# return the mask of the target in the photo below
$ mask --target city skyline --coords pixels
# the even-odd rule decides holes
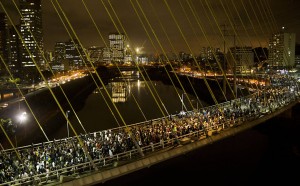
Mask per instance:
[[[0,12],[0,115],[1,136],[0,173],[0,184],[19,185],[93,184],[106,183],[114,185],[154,185],[159,184],[188,185],[196,183],[239,185],[262,183],[295,183],[298,177],[295,168],[299,167],[300,140],[299,136],[300,106],[300,68],[296,64],[295,45],[298,32],[299,0],[221,0],[217,1],[201,0],[36,0],[0,0],[0,6],[5,13]],[[180,55],[173,57],[174,61],[167,58],[171,53]],[[63,26],[71,27],[68,34]],[[124,178],[119,184],[113,181]],[[204,152],[211,149],[211,153]]]
[[[84,47],[94,46],[105,46],[105,41],[108,46],[108,34],[114,32],[118,32],[108,15],[108,11],[112,17],[116,12],[129,39],[129,43],[133,48],[142,47],[149,53],[159,51],[160,54],[163,48],[166,52],[172,51],[172,46],[177,51],[183,51],[198,54],[202,47],[209,46],[217,47],[223,50],[224,40],[222,35],[226,29],[225,36],[226,48],[233,46],[234,40],[232,35],[236,35],[236,45],[258,47],[267,47],[271,34],[279,30],[274,30],[284,26],[287,32],[299,33],[300,29],[296,24],[298,12],[296,11],[300,3],[292,0],[288,1],[257,2],[243,1],[234,2],[230,1],[221,2],[195,1],[182,2],[180,1],[122,1],[121,3],[117,1],[82,1],[76,1],[65,0],[58,3],[66,15]],[[61,13],[59,6],[53,1],[56,7],[56,11],[51,1],[42,1],[42,9],[44,44],[46,50],[53,50],[55,43],[61,41],[66,41],[70,38],[58,16],[57,10]],[[4,5],[16,24],[18,23],[19,18],[13,3],[5,1]],[[84,4],[90,12],[104,40],[100,36],[94,24],[88,14]],[[149,37],[143,27],[135,11],[139,12],[150,37]],[[141,10],[145,13],[153,30],[153,32],[143,17]],[[269,13],[273,12],[268,19],[263,20],[261,15]],[[236,25],[236,30],[232,29],[232,24]],[[120,32],[123,33],[122,27],[118,26]],[[115,24],[118,24],[118,20],[114,17]],[[253,13],[252,8],[256,9],[256,14]],[[276,23],[271,20],[273,15]],[[169,5],[171,11],[169,11],[166,5]],[[115,9],[111,9],[110,4]],[[170,14],[174,14],[174,19]],[[299,43],[299,38],[295,38]],[[187,41],[190,45],[185,45]],[[264,5],[266,9],[262,9]],[[231,17],[230,21],[227,17]],[[226,27],[222,26],[226,23]]]

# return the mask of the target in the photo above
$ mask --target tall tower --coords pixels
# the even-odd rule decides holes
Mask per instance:
[[[21,41],[16,31],[13,27],[10,27],[9,30],[9,61],[8,66],[9,66],[13,73],[16,77],[20,77],[22,76],[21,71],[22,73],[21,55],[20,48],[21,50]],[[20,30],[20,25],[16,25],[17,30]]]
[[[66,58],[66,46],[65,42],[56,42],[54,48],[55,64],[57,65],[61,65],[63,60]]]
[[[77,39],[70,39],[69,41],[65,42],[65,52],[66,58],[69,62],[70,67],[73,69],[82,69],[85,65],[86,57],[84,51],[84,50],[79,43]]]
[[[279,33],[273,34],[272,38],[270,39],[269,46],[269,65],[273,67],[279,68],[286,67],[286,66],[290,67],[294,66],[295,62],[295,45],[296,37],[295,33],[287,33],[283,30]]]
[[[9,31],[7,22],[7,18],[5,13],[0,13],[0,54],[6,64],[8,65],[10,64],[9,59]],[[2,73],[6,73],[6,69],[2,62],[0,62],[0,72]]]
[[[113,62],[122,63],[124,62],[124,58],[125,40],[125,36],[124,34],[112,33],[110,34],[109,35],[109,40],[110,48],[112,51],[111,59]]]
[[[42,21],[42,17],[41,0],[19,0],[20,4],[20,10],[22,15],[20,23],[20,32],[22,39],[24,43],[22,41],[21,54],[21,59],[23,70],[26,74],[36,72],[36,63],[42,70],[45,66],[42,56],[41,51],[43,51],[43,42]],[[29,52],[27,51],[26,47],[28,48]]]

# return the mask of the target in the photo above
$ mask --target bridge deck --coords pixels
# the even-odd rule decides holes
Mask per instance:
[[[230,101],[225,103],[204,108],[200,111],[192,111],[184,113],[184,115],[172,115],[167,118],[163,118],[131,125],[129,127],[133,134],[138,129],[154,129],[163,126],[172,128],[176,125],[179,131],[183,132],[182,126],[196,126],[194,129],[184,133],[175,133],[173,137],[171,130],[169,138],[160,138],[159,142],[154,142],[149,145],[142,145],[140,146],[145,156],[140,156],[137,149],[128,150],[112,155],[99,156],[100,158],[94,156],[93,161],[100,171],[96,171],[91,165],[90,161],[84,161],[80,163],[65,166],[37,174],[32,177],[28,176],[21,179],[16,179],[8,183],[17,185],[26,182],[47,183],[51,184],[54,180],[55,184],[66,182],[65,185],[74,184],[90,184],[93,179],[93,183],[105,181],[121,175],[126,174],[179,155],[200,147],[250,128],[279,114],[290,108],[299,102],[299,92],[293,92],[294,97],[289,92],[282,92],[282,94],[288,94],[284,98],[279,101],[272,104],[264,104],[252,99],[257,98],[258,94],[253,94],[246,98],[242,98]],[[75,136],[74,138],[64,139],[41,144],[36,144],[32,146],[20,147],[16,150],[25,157],[28,150],[36,152],[43,153],[43,149],[65,146],[72,142],[77,144]],[[216,112],[220,110],[224,113],[227,109],[231,114],[237,111],[233,108],[237,106],[244,110],[249,110],[251,106],[248,102],[251,101],[255,106],[255,112],[240,116],[232,117],[232,115],[218,115],[223,118],[222,122],[215,123],[211,120],[208,122],[202,119],[211,112]],[[81,138],[94,144],[92,137],[98,137],[107,132],[107,131],[96,132]],[[112,135],[125,131],[125,128],[109,129]],[[4,154],[13,154],[15,149],[9,149],[1,152]],[[181,146],[174,147],[175,144]],[[257,99],[262,101],[264,99]]]
[[[261,123],[266,121],[275,116],[279,115],[292,107],[297,104],[297,100],[277,110],[272,113],[255,119],[251,121],[244,122],[243,124],[234,126],[230,128],[215,132],[211,136],[199,135],[192,135],[186,136],[181,139],[181,145],[175,146],[170,146],[150,154],[143,158],[139,158],[132,162],[127,163],[123,164],[121,163],[117,164],[111,163],[111,168],[102,170],[97,172],[89,173],[84,175],[68,176],[61,176],[59,185],[63,186],[86,185],[90,185],[98,183],[102,183],[111,179],[145,168],[147,168],[153,165],[161,162],[181,155],[223,139],[253,127]],[[54,186],[58,183],[53,183]]]

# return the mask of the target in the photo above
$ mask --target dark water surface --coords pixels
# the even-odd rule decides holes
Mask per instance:
[[[81,122],[87,132],[93,132],[121,126],[127,125],[167,116],[167,114],[175,114],[180,112],[182,108],[182,104],[181,100],[183,96],[183,102],[187,109],[188,110],[192,110],[192,106],[197,109],[197,100],[193,95],[187,94],[183,94],[183,91],[177,88],[176,89],[171,85],[166,85],[158,81],[149,82],[145,83],[144,81],[134,81],[130,82],[127,82],[126,93],[127,91],[125,98],[121,96],[115,99],[126,100],[126,101],[117,102],[113,105],[110,101],[105,102],[103,98],[104,95],[107,101],[108,99],[105,89],[101,89],[101,93],[95,92],[88,96],[82,109],[76,113]],[[77,130],[83,132],[79,122],[76,116],[73,113],[70,117],[71,122]],[[116,86],[109,83],[106,87],[111,96],[112,89],[116,89]],[[198,100],[198,108],[202,105],[208,105],[203,101]],[[61,137],[66,133],[64,125],[61,131]],[[115,106],[120,111],[116,112]],[[150,87],[152,91],[148,91]],[[155,86],[155,89],[151,88]],[[156,95],[159,94],[159,97]],[[184,111],[185,107],[183,107]]]
[[[166,116],[169,114],[178,114],[182,109],[187,110],[207,105],[204,101],[198,100],[192,95],[188,94],[183,94],[183,91],[170,85],[166,85],[159,81],[146,82],[142,81],[128,81],[125,87],[118,78],[118,82],[110,83],[105,88],[100,88],[100,93],[97,89],[83,100],[78,101],[72,108],[67,109],[71,112],[67,115],[70,121],[69,130],[69,136],[75,136],[74,130],[78,134],[82,134],[86,132],[93,132],[141,122]],[[39,103],[33,106],[35,116],[40,119],[38,125],[31,111],[24,103],[11,105],[8,109],[0,114],[8,116],[18,122],[17,116],[23,111],[27,111],[27,120],[22,123],[14,122],[18,125],[17,134],[18,145],[21,146],[46,141],[45,136],[39,126],[43,127],[44,132],[47,136],[49,140],[64,138],[68,136],[68,130],[66,120],[50,94],[46,94],[47,97],[40,100],[39,98],[35,99]],[[120,101],[113,104],[109,100],[107,93]],[[31,97],[38,97],[39,93],[34,93]],[[124,90],[117,89],[118,86],[124,86]],[[112,94],[113,90],[117,90],[114,94]],[[52,107],[47,112],[48,107]],[[185,104],[182,104],[181,98]],[[118,99],[115,95],[119,95]]]
[[[300,185],[299,175],[300,171],[300,122],[299,118],[275,118],[254,128],[187,154],[150,167],[98,185],[116,186],[133,185],[201,185],[205,184],[210,185],[234,185],[238,186],[249,185],[270,185],[274,184],[291,185]],[[84,109],[78,112],[78,116],[85,118],[84,121],[91,127],[87,130],[101,130],[106,128],[108,123],[114,123],[116,127],[118,126],[111,115],[108,109],[102,109],[105,103],[101,102],[100,94],[92,94],[87,99]],[[148,119],[163,117],[146,85],[141,82],[133,82],[130,91],[138,101],[144,113]],[[156,89],[164,103],[169,113],[178,113],[182,108],[181,100],[172,86],[165,85],[160,82],[154,82]],[[132,95],[129,95],[126,103],[116,103],[126,123],[133,123],[143,121],[144,119],[136,104]],[[190,96],[195,108],[196,106],[195,98]],[[188,102],[185,94],[183,101]],[[181,96],[183,91],[177,90]],[[299,112],[299,108],[295,112]]]

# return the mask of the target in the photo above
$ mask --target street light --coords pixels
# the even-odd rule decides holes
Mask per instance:
[[[181,98],[182,104],[181,112],[182,111],[183,113],[183,106],[184,104],[183,99],[183,95],[185,94],[182,94],[182,100]]]
[[[27,114],[28,113],[25,112],[21,113],[18,117],[18,118],[20,122],[21,125],[27,118]]]
[[[24,122],[25,120],[26,122],[27,117],[27,113],[26,112],[22,112],[18,117],[18,119],[21,126]],[[16,123],[15,126],[15,131],[14,132],[15,136],[16,148],[17,146],[17,139],[16,135],[18,126],[17,125]],[[25,128],[25,136],[27,136],[26,127]]]
[[[138,47],[135,49],[136,55],[136,62],[139,63],[141,59],[140,56],[141,53],[142,55],[142,49],[145,47],[141,46],[143,47]]]
[[[70,111],[71,110],[67,110],[66,112],[67,124],[66,123],[67,127],[67,131],[68,137],[69,139],[69,129],[68,118]]]
[[[184,107],[184,103],[183,98],[184,94],[185,94],[187,93],[183,93],[181,98],[182,106],[180,113],[180,115],[185,115]]]
[[[138,47],[137,47],[136,50],[137,55],[140,51],[142,49]]]
[[[135,50],[136,52],[136,62],[138,65],[139,61],[139,56],[140,48],[137,47]]]

